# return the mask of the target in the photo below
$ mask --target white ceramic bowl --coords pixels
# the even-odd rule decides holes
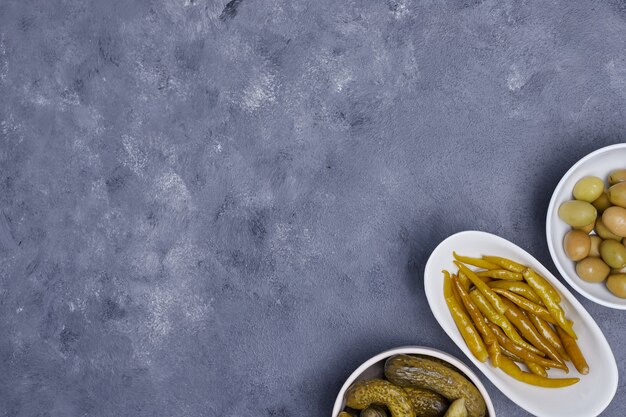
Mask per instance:
[[[340,390],[333,408],[332,417],[336,417],[345,408],[345,394],[348,389],[355,381],[362,380],[366,380],[384,377],[384,364],[387,358],[400,354],[416,354],[429,356],[443,360],[457,368],[462,373],[477,387],[484,399],[487,407],[487,417],[495,417],[496,415],[492,402],[484,386],[480,381],[476,374],[469,369],[465,364],[456,358],[444,352],[433,348],[417,346],[404,346],[385,351],[369,359],[357,368],[346,381]]]
[[[554,263],[561,274],[576,291],[587,298],[604,306],[617,309],[626,309],[626,300],[615,296],[601,283],[588,283],[579,278],[575,270],[575,263],[566,256],[563,247],[563,240],[565,235],[571,228],[558,217],[558,209],[563,202],[573,199],[572,190],[577,181],[583,177],[590,175],[597,176],[605,180],[612,169],[626,168],[626,143],[601,148],[587,155],[570,168],[558,184],[552,196],[548,209],[546,223],[546,232],[549,250]]]
[[[614,397],[618,383],[618,369],[611,349],[601,330],[590,315],[565,286],[561,283],[538,261],[524,250],[507,240],[485,232],[469,231],[455,234],[445,240],[434,250],[426,264],[424,277],[425,291],[430,307],[435,317],[444,330],[474,364],[491,380],[493,384],[518,405],[534,415],[542,417],[593,417],[599,415],[608,405]],[[533,386],[517,381],[489,364],[479,362],[469,351],[452,318],[443,297],[443,279],[442,270],[457,271],[456,267],[453,263],[453,251],[466,256],[479,257],[485,255],[503,256],[529,266],[545,277],[560,293],[562,298],[561,304],[568,318],[574,321],[574,329],[578,336],[578,343],[589,365],[590,371],[588,375],[580,375],[571,364],[569,376],[559,370],[549,370],[550,377],[580,377],[579,383],[566,388],[550,389]]]

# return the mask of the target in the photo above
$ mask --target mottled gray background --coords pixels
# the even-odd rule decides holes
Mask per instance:
[[[245,0],[53,1],[0,0],[0,416],[312,416],[329,416],[338,389],[355,366],[381,350],[405,344],[429,345],[463,357],[432,317],[424,296],[421,273],[430,250],[447,235],[467,228],[494,232],[528,249],[554,271],[544,236],[544,219],[551,192],[566,169],[587,152],[626,138],[626,2],[618,0],[590,1]],[[579,298],[600,324],[613,348],[622,374],[626,371],[626,315]],[[487,382],[500,416],[527,415]],[[605,416],[624,416],[626,387],[623,381]]]

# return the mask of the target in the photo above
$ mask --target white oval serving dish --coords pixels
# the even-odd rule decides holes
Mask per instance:
[[[494,417],[496,416],[493,404],[484,386],[481,382],[476,374],[466,365],[458,359],[442,351],[433,348],[418,346],[404,346],[385,351],[369,359],[361,365],[351,374],[342,387],[337,397],[333,408],[332,417],[336,417],[345,408],[345,394],[348,389],[355,381],[362,380],[366,380],[384,377],[384,364],[387,358],[400,354],[417,354],[429,356],[443,360],[454,366],[462,373],[477,387],[484,399],[487,406],[488,417]]]
[[[438,245],[427,261],[424,278],[425,292],[431,309],[436,319],[448,335],[491,382],[515,403],[534,415],[542,417],[591,417],[599,415],[608,405],[614,397],[618,383],[618,370],[613,353],[601,330],[591,316],[567,289],[538,261],[524,250],[507,240],[492,234],[476,231],[466,231],[451,236]],[[457,271],[456,267],[453,263],[453,251],[465,256],[478,257],[485,255],[502,256],[529,266],[545,277],[562,295],[562,305],[568,318],[574,321],[574,329],[578,336],[578,343],[589,365],[590,371],[588,375],[580,375],[571,364],[569,374],[556,370],[549,370],[550,377],[579,377],[581,381],[570,387],[554,389],[536,387],[518,381],[487,363],[481,363],[470,353],[449,312],[443,296],[442,270]]]
[[[605,182],[609,173],[615,169],[626,168],[626,142],[602,148],[591,153],[580,160],[569,169],[558,184],[551,198],[546,219],[546,233],[549,250],[554,263],[561,274],[576,291],[587,298],[599,304],[616,309],[626,309],[626,299],[617,297],[610,292],[603,283],[591,283],[581,280],[577,275],[574,262],[567,257],[563,248],[563,240],[565,235],[571,228],[558,217],[558,209],[563,202],[573,199],[572,190],[577,181],[583,177],[590,175],[602,178]]]

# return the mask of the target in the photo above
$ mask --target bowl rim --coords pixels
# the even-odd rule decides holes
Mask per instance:
[[[409,345],[394,348],[384,351],[372,357],[364,362],[351,373],[344,383],[337,396],[333,408],[332,417],[337,417],[339,413],[343,410],[343,400],[346,392],[353,383],[362,373],[373,365],[391,356],[399,354],[418,354],[430,356],[446,361],[461,371],[477,388],[485,400],[489,417],[496,417],[495,410],[490,395],[476,373],[469,368],[464,362],[448,353],[435,348],[424,346],[417,346]]]
[[[555,209],[557,196],[562,190],[566,181],[569,179],[578,168],[589,160],[599,155],[619,149],[626,149],[626,143],[618,143],[597,149],[578,160],[563,176],[553,191],[548,208],[546,216],[546,238],[549,250],[552,260],[560,274],[569,284],[574,290],[586,298],[596,303],[613,309],[626,310],[626,303],[622,304],[616,303],[612,301],[605,300],[589,293],[584,288],[580,287],[574,278],[569,276],[556,254],[551,238],[552,234],[552,224],[551,215]]]

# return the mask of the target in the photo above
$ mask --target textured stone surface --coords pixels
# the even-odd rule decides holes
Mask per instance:
[[[624,140],[626,124],[626,8],[622,1],[573,1],[261,0],[43,1],[1,0],[0,11],[0,416],[328,416],[341,383],[360,362],[385,348],[408,344],[428,345],[462,356],[435,322],[424,298],[421,273],[430,250],[449,234],[469,228],[501,234],[528,249],[553,270],[544,235],[544,218],[551,191],[569,166],[592,149]],[[626,370],[625,315],[579,298],[600,324],[615,352],[621,373]],[[488,384],[500,416],[521,416],[525,413]],[[605,416],[626,415],[624,381]]]

